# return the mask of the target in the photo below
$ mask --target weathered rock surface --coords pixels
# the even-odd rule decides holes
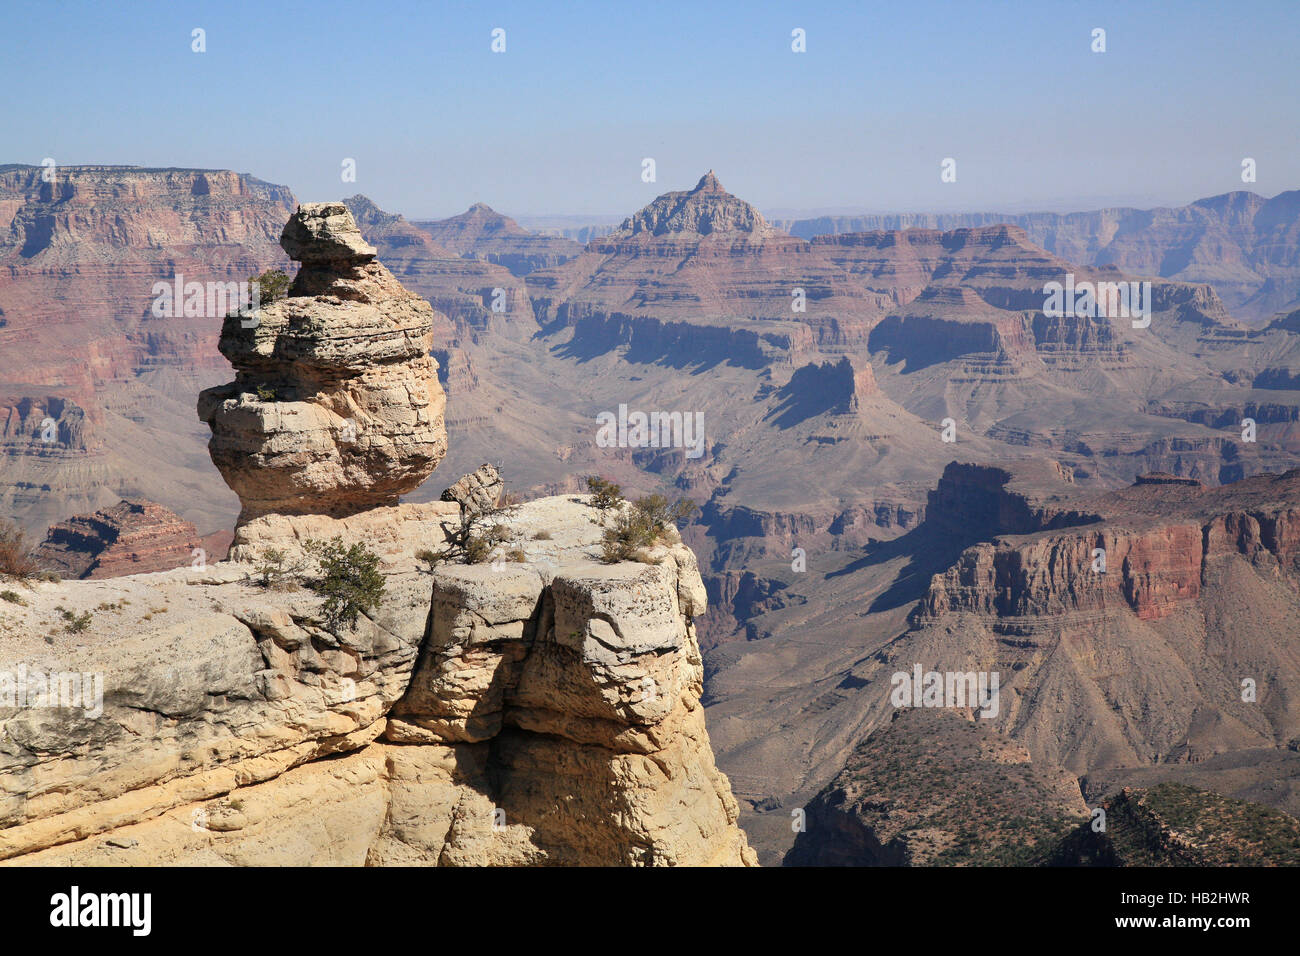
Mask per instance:
[[[727,779],[714,768],[700,704],[702,669],[692,621],[706,600],[692,553],[678,542],[653,549],[657,563],[598,564],[599,528],[585,499],[550,498],[528,503],[502,519],[526,559],[504,565],[442,565],[429,575],[391,548],[387,592],[378,611],[336,636],[315,623],[317,599],[305,591],[269,592],[244,579],[249,566],[231,562],[193,571],[36,586],[22,606],[3,605],[3,670],[101,674],[104,713],[57,707],[0,708],[6,743],[0,750],[0,856],[14,863],[65,864],[752,865]],[[420,522],[427,547],[441,545],[443,523],[460,526],[456,504],[444,502],[441,517]],[[57,607],[94,613],[90,629],[76,637],[59,633]],[[365,521],[362,517],[286,516],[289,523]]]
[[[445,502],[455,502],[459,507],[462,515],[467,517],[478,514],[496,507],[500,501],[504,490],[504,483],[497,468],[490,464],[484,464],[474,472],[464,476],[442,493],[441,500]]]
[[[404,289],[382,264],[372,261],[376,252],[365,241],[342,203],[303,204],[285,227],[281,245],[304,263],[285,299],[262,308],[256,321],[232,314],[225,322],[219,347],[236,368],[236,381],[201,393],[198,414],[214,431],[209,447],[214,462],[242,501],[241,523],[266,514],[323,514],[339,516],[397,502],[399,495],[414,490],[428,477],[446,452],[445,399],[430,352],[434,314],[428,303]]]
[[[65,578],[105,578],[162,571],[190,566],[197,558],[206,563],[207,553],[195,554],[202,546],[195,526],[154,502],[124,499],[115,506],[91,514],[72,517],[51,527],[46,538],[34,553],[42,568],[53,571]]]

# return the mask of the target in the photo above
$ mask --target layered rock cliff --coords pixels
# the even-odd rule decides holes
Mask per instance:
[[[0,508],[36,533],[69,516],[111,506],[123,497],[144,497],[181,512],[205,533],[228,523],[234,512],[234,498],[209,468],[189,411],[195,391],[220,381],[224,365],[216,347],[222,316],[207,309],[159,308],[157,284],[237,282],[288,263],[276,240],[294,201],[289,189],[229,170],[157,169],[123,166],[0,166],[0,408],[35,402],[47,406],[41,415],[21,430],[0,426]],[[68,442],[63,420],[49,405],[75,406],[85,412],[80,441]],[[60,421],[57,443],[41,440],[44,417]]]
[[[101,679],[103,715],[66,707],[3,707],[7,744],[0,755],[0,856],[14,862],[48,865],[188,864],[487,865],[715,865],[752,863],[727,780],[715,769],[700,704],[702,669],[692,621],[704,608],[704,590],[690,550],[671,541],[653,551],[655,563],[600,564],[596,513],[582,497],[533,501],[501,519],[525,556],[497,570],[492,563],[419,570],[414,546],[435,547],[459,520],[459,505],[447,502],[426,514],[412,543],[372,541],[389,573],[379,610],[337,635],[319,626],[318,599],[304,591],[267,591],[251,581],[249,564],[36,587],[23,607],[4,606],[4,670],[11,674],[85,673]],[[93,615],[90,627],[74,636],[60,627],[62,610]]]
[[[207,556],[195,527],[153,501],[124,500],[112,507],[87,515],[76,516],[52,526],[34,555],[40,566],[65,578],[104,578],[169,570],[206,562]]]

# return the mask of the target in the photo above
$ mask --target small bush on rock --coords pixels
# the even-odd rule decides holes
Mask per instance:
[[[305,582],[307,587],[323,598],[321,610],[327,627],[333,631],[343,625],[354,628],[359,615],[368,614],[378,606],[385,590],[385,579],[378,569],[380,557],[360,542],[345,547],[341,536],[336,536],[330,541],[309,540],[304,547],[319,563],[320,575]]]
[[[23,581],[36,575],[39,569],[37,563],[31,554],[31,547],[24,531],[16,525],[6,520],[0,520],[0,577],[10,577]]]
[[[663,495],[655,494],[638,500],[629,508],[625,508],[616,515],[612,525],[604,530],[601,559],[610,564],[625,560],[635,560],[652,563],[652,559],[642,550],[654,545],[669,527],[689,516],[697,509],[695,503],[686,499],[680,499],[671,505]]]
[[[586,477],[587,488],[592,495],[591,505],[602,512],[602,519],[604,512],[619,506],[624,502],[621,486],[595,475]]]

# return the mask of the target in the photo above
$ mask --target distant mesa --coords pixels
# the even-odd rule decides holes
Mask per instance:
[[[1134,485],[1176,485],[1203,488],[1203,483],[1194,478],[1179,476],[1164,472],[1152,472],[1138,475],[1135,480]]]
[[[161,505],[143,499],[124,499],[116,505],[85,515],[74,516],[51,527],[44,542],[36,549],[35,556],[40,566],[65,578],[100,579],[170,570],[191,565],[202,543],[195,526]]]

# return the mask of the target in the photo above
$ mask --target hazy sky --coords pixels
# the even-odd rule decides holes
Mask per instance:
[[[1109,204],[1173,204],[1245,187],[1269,196],[1300,186],[1300,2],[1061,2],[721,3],[644,1],[634,3],[125,2],[7,4],[0,42],[0,79],[6,101],[0,124],[0,162],[114,163],[235,169],[290,186],[304,202],[365,193],[385,208],[414,218],[450,215],[479,200],[509,214],[627,214],[666,190],[689,187],[711,167],[729,190],[765,209],[904,211],[1070,209]],[[1242,185],[1242,158],[1257,160],[1258,182]],[[957,182],[940,182],[940,162],[956,159]],[[805,29],[807,53],[791,52],[791,30]],[[645,156],[656,159],[657,183],[640,179]],[[206,30],[206,53],[191,52],[193,29]],[[492,29],[505,29],[506,52],[491,52]],[[1095,27],[1106,30],[1106,53],[1091,52]],[[340,181],[345,158],[356,160],[356,183]]]

